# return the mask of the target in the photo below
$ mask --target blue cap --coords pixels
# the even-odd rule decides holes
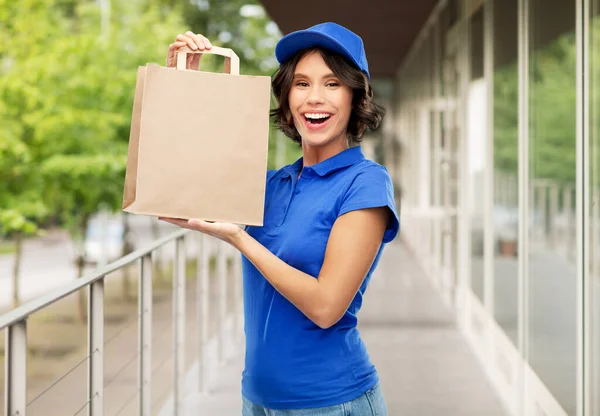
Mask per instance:
[[[314,47],[320,47],[332,51],[341,55],[347,59],[361,70],[365,72],[370,79],[367,60],[362,39],[357,35],[343,26],[330,22],[319,24],[304,30],[292,32],[280,39],[275,48],[275,54],[277,59],[280,64],[292,57],[295,53],[303,49]]]

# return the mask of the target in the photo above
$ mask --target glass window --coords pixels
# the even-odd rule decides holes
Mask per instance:
[[[589,161],[590,171],[590,203],[589,210],[591,219],[590,236],[589,240],[590,246],[589,263],[590,261],[591,301],[590,309],[591,315],[591,363],[587,363],[586,368],[590,368],[590,379],[591,385],[589,390],[592,394],[591,401],[591,415],[600,414],[600,0],[593,0],[591,13],[590,44],[589,48],[591,69],[590,74],[590,157]]]
[[[483,6],[473,14],[470,20],[470,79],[468,91],[467,114],[468,166],[468,176],[470,193],[469,198],[469,210],[471,233],[471,283],[473,292],[483,303],[484,293],[484,193],[486,149],[486,112],[487,90],[483,74]]]
[[[529,45],[529,176],[528,180],[529,198],[528,228],[529,236],[528,260],[529,264],[529,330],[528,337],[530,365],[550,392],[569,415],[576,415],[577,281],[575,243],[576,218],[575,211],[576,145],[576,47],[575,24],[577,2],[573,0],[530,0]]]
[[[494,61],[493,82],[493,98],[494,194],[493,201],[494,281],[494,316],[497,322],[514,344],[518,345],[518,295],[519,291],[518,260],[518,235],[519,213],[518,186],[518,32],[518,0],[505,0],[501,3],[494,1],[493,57]]]

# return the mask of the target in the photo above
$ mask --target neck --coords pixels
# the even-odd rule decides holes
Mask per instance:
[[[302,141],[303,162],[303,166],[311,166],[320,163],[320,162],[336,155],[349,148],[345,139],[343,140],[336,140],[336,141],[323,146],[311,146]]]

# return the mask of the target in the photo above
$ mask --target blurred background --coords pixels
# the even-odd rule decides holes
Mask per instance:
[[[387,249],[361,314],[367,318],[361,331],[380,370],[391,415],[450,415],[600,416],[600,0],[341,0],[290,2],[270,0],[0,0],[0,313],[8,311],[173,232],[175,228],[148,217],[120,213],[137,66],[149,63],[164,65],[168,44],[187,29],[205,35],[216,45],[232,48],[240,57],[242,74],[272,75],[278,66],[272,52],[282,34],[328,20],[340,22],[364,37],[376,98],[388,111],[381,130],[365,137],[363,148],[367,156],[385,165],[393,178],[402,226],[401,236]],[[85,386],[89,361],[87,291],[81,290],[32,315],[27,321],[27,414],[72,416],[86,412],[91,401]],[[240,311],[236,254],[193,235],[185,235],[187,318],[186,364],[193,368],[198,349],[213,334],[223,347],[220,329]],[[139,270],[134,264],[107,274],[104,313],[106,415],[136,414],[138,393]],[[153,252],[152,415],[170,406],[173,371],[172,337],[176,335],[173,282],[177,242],[173,239]],[[276,168],[298,159],[301,149],[271,128],[268,167]],[[206,55],[200,65],[207,71],[221,71],[221,59]],[[199,315],[194,307],[203,292],[215,300]],[[238,385],[233,382],[230,397],[219,405],[239,401]],[[5,343],[0,344],[0,365],[4,365]],[[236,366],[230,380],[240,378]]]
[[[153,63],[164,65],[168,46],[178,34],[189,30],[204,34],[216,44],[234,49],[241,59],[241,73],[271,75],[278,66],[272,50],[281,35],[276,24],[269,19],[262,6],[253,1],[187,2],[166,0],[100,1],[41,0],[23,2],[3,1],[0,5],[0,179],[0,308],[5,310],[76,275],[81,275],[87,266],[112,261],[133,250],[139,243],[160,235],[159,225],[150,218],[128,219],[129,215],[120,214],[134,88],[138,65]],[[288,140],[279,140],[274,131],[270,138],[269,167],[279,166],[298,157],[300,150]],[[215,56],[205,56],[202,62],[203,71],[220,71],[222,65]]]

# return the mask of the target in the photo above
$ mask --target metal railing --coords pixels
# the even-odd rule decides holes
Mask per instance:
[[[152,353],[153,255],[158,249],[171,242],[175,241],[175,251],[173,265],[172,319],[173,331],[173,358],[172,411],[174,415],[183,415],[184,398],[186,327],[186,275],[187,253],[185,249],[185,236],[198,237],[196,305],[198,323],[198,392],[206,391],[206,347],[208,343],[209,287],[209,261],[211,253],[216,256],[217,292],[216,299],[219,303],[217,317],[218,333],[217,337],[219,361],[224,361],[226,345],[234,334],[228,331],[241,327],[241,278],[241,259],[239,255],[232,256],[236,284],[229,286],[223,274],[227,269],[227,254],[235,252],[230,246],[217,240],[198,233],[181,230],[154,242],[147,247],[138,250],[90,274],[65,285],[0,316],[0,331],[6,328],[5,363],[5,416],[25,416],[27,411],[27,320],[33,314],[82,289],[88,289],[87,327],[88,343],[87,401],[82,409],[88,407],[87,415],[94,416],[104,415],[104,362],[105,280],[106,276],[133,263],[138,262],[138,375],[136,395],[139,395],[137,415],[146,416],[151,415],[152,397]],[[225,325],[228,318],[227,298],[234,294],[233,326]]]

